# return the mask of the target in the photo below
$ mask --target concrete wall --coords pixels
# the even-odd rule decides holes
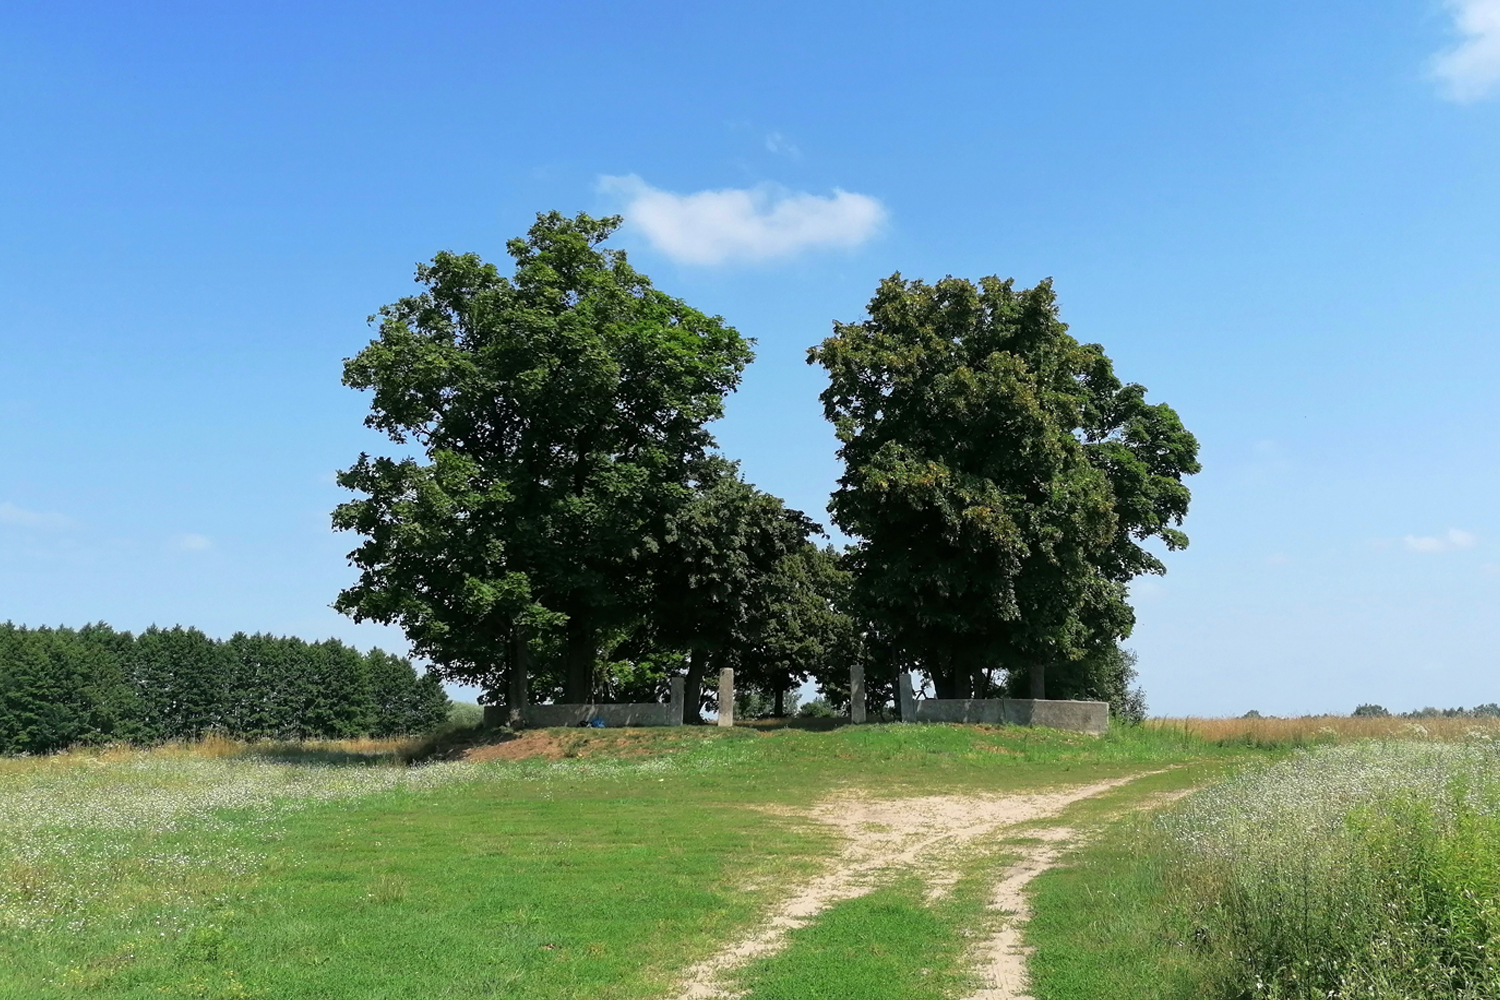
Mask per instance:
[[[684,721],[685,681],[681,676],[670,679],[670,700],[667,704],[653,703],[602,704],[585,703],[565,704],[521,704],[517,706],[485,706],[485,726],[509,724],[517,715],[521,726],[531,728],[572,727],[595,718],[603,718],[607,727],[644,726],[682,726]]]
[[[924,699],[911,701],[912,710],[910,714],[903,712],[903,721],[928,722],[1029,725],[1095,734],[1105,733],[1108,725],[1108,703],[1098,702],[999,698],[995,699]]]
[[[609,728],[629,726],[679,726],[683,724],[682,707],[680,702],[675,704],[644,703],[624,704],[564,704],[526,705],[522,709],[523,724],[529,728],[576,726],[594,718],[602,718]]]

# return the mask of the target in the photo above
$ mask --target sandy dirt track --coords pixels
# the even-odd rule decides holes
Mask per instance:
[[[929,898],[940,898],[959,879],[963,848],[1007,828],[1054,817],[1069,805],[1128,783],[1139,775],[1034,793],[937,796],[890,799],[836,798],[822,803],[805,815],[839,830],[846,842],[828,870],[800,886],[759,927],[688,969],[672,1000],[731,1000],[743,994],[733,986],[734,974],[749,963],[784,949],[790,932],[804,926],[832,905],[865,895],[899,874],[915,874],[927,881]],[[1025,884],[1052,864],[1069,831],[1039,830],[1040,846],[1027,848],[995,889],[990,906],[1010,915],[998,933],[980,947],[981,974],[988,983],[973,1000],[1023,1000],[1025,993],[1025,953],[1020,940],[1020,926],[1026,917]]]

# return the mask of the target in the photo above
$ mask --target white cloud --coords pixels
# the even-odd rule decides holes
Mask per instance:
[[[31,511],[10,503],[0,503],[0,524],[47,529],[58,529],[67,527],[72,524],[72,520],[64,515],[57,513]]]
[[[1441,53],[1433,60],[1432,73],[1442,84],[1448,98],[1460,102],[1478,100],[1500,89],[1500,0],[1445,0],[1445,6],[1452,12],[1455,26],[1464,39],[1453,48]]]
[[[801,158],[800,148],[788,140],[786,136],[779,132],[771,132],[765,136],[765,146],[768,151],[774,154],[784,154],[796,159]]]
[[[655,248],[682,263],[712,265],[734,260],[763,260],[792,256],[809,248],[854,247],[875,235],[888,213],[876,198],[836,189],[831,197],[789,192],[772,186],[699,192],[683,195],[656,189],[635,175],[619,177],[605,176],[600,179],[600,190],[625,199],[624,215],[628,223],[640,230]]]
[[[182,551],[197,552],[209,550],[213,544],[210,538],[200,534],[183,534],[175,537],[172,541],[173,547]]]
[[[1409,551],[1423,553],[1435,553],[1472,548],[1479,540],[1474,534],[1455,528],[1440,536],[1404,536],[1403,543]]]

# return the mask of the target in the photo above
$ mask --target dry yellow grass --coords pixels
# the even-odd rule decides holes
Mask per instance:
[[[1468,738],[1476,735],[1500,736],[1500,718],[1425,717],[1412,719],[1397,717],[1358,717],[1325,715],[1284,718],[1159,718],[1147,720],[1146,725],[1153,728],[1182,731],[1209,741],[1243,741],[1266,744],[1384,738],[1451,740]]]
[[[272,758],[314,763],[325,762],[400,762],[409,758],[425,742],[422,737],[360,738],[337,740],[282,741],[249,741],[232,739],[219,735],[209,735],[199,740],[170,742],[151,747],[139,747],[128,744],[111,744],[75,747],[60,753],[37,757],[0,757],[0,770],[26,770],[37,766],[62,767],[100,762],[116,762],[145,757],[213,759],[245,757]]]

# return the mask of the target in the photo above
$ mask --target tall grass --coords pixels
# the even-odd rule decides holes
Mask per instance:
[[[1156,718],[1147,720],[1144,726],[1155,730],[1181,733],[1213,743],[1240,743],[1253,746],[1291,746],[1373,739],[1461,740],[1483,736],[1500,738],[1500,718],[1426,717],[1415,719],[1396,717],[1305,716],[1290,718]]]
[[[1185,945],[1197,950],[1207,977],[1203,995],[1274,1000],[1431,997],[1470,1000],[1500,996],[1500,752],[1485,738],[1462,744],[1402,741],[1370,741],[1318,748],[1201,792],[1164,821],[1177,907],[1188,916]]]

